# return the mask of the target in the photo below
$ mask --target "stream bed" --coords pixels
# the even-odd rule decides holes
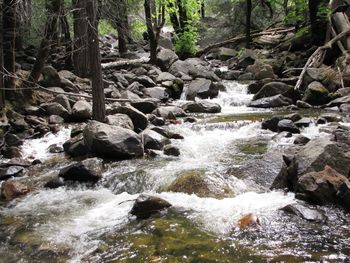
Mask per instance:
[[[23,198],[0,204],[0,262],[213,262],[350,262],[350,219],[343,211],[332,207],[320,207],[316,208],[328,218],[323,222],[310,222],[296,216],[290,215],[280,210],[284,206],[297,203],[294,194],[268,190],[282,165],[282,154],[292,148],[294,137],[286,138],[261,128],[261,120],[272,116],[291,112],[249,108],[248,104],[253,97],[247,93],[246,85],[228,81],[225,83],[227,90],[211,101],[221,104],[222,110],[221,114],[204,114],[192,115],[200,121],[169,126],[170,130],[184,136],[184,140],[174,140],[173,144],[179,148],[181,153],[180,157],[171,157],[161,154],[155,158],[147,158],[107,163],[103,180],[96,187],[73,186],[50,190],[39,188]],[[46,166],[37,172],[32,180],[34,189],[45,178],[52,178],[69,162],[63,154],[48,154],[47,147],[53,143],[62,144],[71,136],[68,125],[55,135],[51,134],[41,139],[27,141],[22,149],[25,158],[42,160]],[[139,222],[129,214],[134,200],[142,193],[158,196],[174,205],[164,214]],[[195,173],[205,177],[211,197],[166,191],[172,182],[181,175]],[[250,212],[258,217],[260,222],[258,226],[241,230],[238,226],[239,218]],[[310,138],[323,135],[319,126],[313,125],[302,130],[302,134]],[[309,116],[317,116],[317,112],[305,112]]]

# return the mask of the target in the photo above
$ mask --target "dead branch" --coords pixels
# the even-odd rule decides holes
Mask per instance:
[[[300,75],[297,83],[294,89],[297,90],[299,89],[302,83],[302,82],[307,70],[307,68],[311,67],[316,60],[317,62],[317,58],[321,56],[325,50],[332,48],[333,45],[340,40],[345,37],[349,35],[350,35],[350,29],[344,31],[333,38],[324,45],[317,48],[315,52],[310,56],[305,65]]]
[[[103,70],[114,69],[121,69],[127,67],[138,67],[148,62],[148,59],[144,58],[140,58],[142,59],[127,60],[117,61],[116,62],[104,63],[102,64],[102,68]]]
[[[206,53],[215,48],[217,48],[232,44],[238,43],[245,40],[246,36],[244,35],[240,35],[235,37],[228,40],[210,45],[207,47],[197,52],[197,56],[200,56]],[[253,38],[266,35],[273,35],[287,33],[292,32],[296,29],[294,27],[292,28],[286,28],[288,29],[282,28],[274,28],[262,31],[263,32],[254,33],[250,36]]]

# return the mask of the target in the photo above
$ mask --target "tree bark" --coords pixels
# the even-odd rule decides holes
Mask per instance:
[[[170,21],[173,27],[176,34],[179,34],[180,32],[180,26],[178,17],[176,11],[173,9],[175,8],[173,3],[171,2],[168,3],[168,7],[171,11],[169,13]]]
[[[0,111],[4,109],[5,105],[5,97],[4,86],[4,82],[3,69],[4,71],[3,62],[3,41],[2,37],[0,37]],[[4,36],[3,35],[2,20],[2,15],[3,7],[0,3],[0,36]]]
[[[49,55],[49,50],[50,52],[53,37],[57,30],[57,26],[58,18],[60,14],[61,4],[61,0],[52,0],[47,2],[46,6],[48,14],[47,15],[47,19],[46,24],[45,33],[40,45],[34,65],[28,80],[33,84],[37,83],[39,79],[42,70]]]
[[[74,71],[77,76],[82,77],[89,77],[90,71],[89,65],[90,65],[89,59],[88,48],[87,31],[88,27],[86,11],[85,6],[85,0],[73,0],[73,9],[74,7],[73,15],[74,23],[73,28],[74,26],[73,55],[73,59]]]
[[[65,68],[69,70],[72,70],[73,68],[72,62],[73,64],[72,57],[72,42],[71,35],[69,27],[69,25],[66,14],[62,14],[64,15],[60,18],[61,22],[62,32],[64,36],[64,42],[66,55],[65,64]]]
[[[252,5],[252,1],[250,0],[246,0],[246,23],[245,28],[246,40],[246,47],[248,48],[250,47],[251,39],[251,21]]]
[[[157,59],[157,49],[158,45],[156,37],[154,33],[152,22],[152,16],[151,9],[150,0],[145,0],[144,3],[144,9],[145,13],[147,30],[149,39],[150,51],[150,63],[155,64]]]
[[[179,13],[179,23],[181,28],[181,32],[184,32],[186,28],[188,20],[186,7],[182,0],[177,0],[178,9]]]
[[[127,22],[128,24],[127,17],[127,4],[125,0],[120,0],[120,1],[117,7],[118,8],[117,12],[118,14],[116,20],[116,26],[118,33],[118,44],[119,54],[123,54],[127,53],[127,44],[126,46],[128,33],[127,34],[128,27]]]
[[[324,42],[325,38],[326,29],[327,21],[326,19],[321,19],[323,18],[319,16],[319,9],[323,3],[326,6],[324,7],[328,6],[326,0],[308,0],[309,14],[310,23],[313,42],[316,45],[320,45]]]
[[[104,90],[104,86],[102,76],[101,58],[99,46],[98,29],[97,17],[96,13],[97,13],[95,0],[86,0],[86,11],[89,23],[87,32],[88,37],[89,49],[89,56],[90,62],[91,74],[93,105],[93,119],[101,122],[105,121],[106,114],[105,103]]]
[[[5,88],[10,89],[15,89],[15,79],[13,76],[16,70],[15,67],[15,50],[16,28],[16,14],[17,0],[4,0],[3,3],[3,60],[5,72],[4,82]]]

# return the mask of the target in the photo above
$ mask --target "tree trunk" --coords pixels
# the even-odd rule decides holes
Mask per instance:
[[[15,78],[11,76],[15,75],[15,50],[16,28],[16,12],[17,0],[4,0],[3,3],[3,59],[4,67],[6,74],[4,81],[5,88],[10,89],[15,89]]]
[[[68,22],[67,17],[64,13],[63,16],[60,17],[61,22],[62,32],[64,36],[64,42],[66,55],[65,62],[65,68],[69,70],[71,70],[73,69],[72,60],[72,41]]]
[[[5,105],[5,96],[4,87],[3,64],[3,41],[2,37],[0,37],[0,111],[4,109]],[[3,35],[2,20],[2,9],[3,7],[0,3],[0,36],[4,36]]]
[[[177,0],[178,9],[179,13],[179,23],[181,28],[181,32],[184,32],[186,28],[188,20],[186,7],[182,0]]]
[[[316,45],[320,45],[324,43],[325,37],[327,21],[326,19],[321,19],[323,18],[319,16],[319,10],[322,4],[325,4],[325,7],[328,6],[325,0],[308,0],[309,14],[310,23],[313,42]]]
[[[88,25],[86,17],[85,0],[73,0],[73,9],[74,7],[73,15],[74,23],[73,27],[74,27],[73,60],[75,74],[80,77],[88,77],[90,74],[88,47],[87,33]]]
[[[151,11],[150,0],[145,0],[144,5],[145,15],[146,19],[146,23],[149,40],[150,50],[150,63],[155,64],[157,59],[157,47],[158,45],[155,34],[154,33],[152,22],[152,15]]]
[[[201,5],[201,17],[204,18],[205,18],[205,4],[204,0],[202,0]]]
[[[246,39],[246,47],[248,48],[250,47],[251,39],[251,18],[252,6],[252,2],[251,0],[247,0],[246,3],[246,23],[245,27]]]
[[[99,46],[98,29],[96,6],[95,0],[86,0],[86,11],[89,23],[87,33],[88,33],[89,53],[90,64],[91,74],[92,90],[93,100],[93,119],[101,122],[105,122],[106,111],[105,107],[104,86],[102,76],[101,58]]]
[[[120,2],[118,6],[118,11],[117,9],[118,14],[116,20],[116,26],[118,33],[118,42],[119,54],[123,54],[127,53],[127,44],[126,46],[127,40],[127,33],[128,27],[127,22],[128,24],[127,17],[127,4],[125,0],[120,0]]]
[[[60,14],[61,2],[60,0],[52,0],[47,2],[46,6],[48,14],[47,13],[47,18],[45,32],[44,36],[41,42],[33,68],[29,77],[29,81],[33,84],[38,82],[41,72],[48,57],[50,49],[51,49],[52,39],[57,30],[57,26],[58,18]]]
[[[178,17],[176,11],[174,11],[174,4],[171,2],[169,2],[168,5],[168,7],[171,11],[169,13],[170,20],[176,34],[179,34],[180,32],[180,26]]]

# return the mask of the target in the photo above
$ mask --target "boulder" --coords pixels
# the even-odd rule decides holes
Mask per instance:
[[[157,99],[153,99],[149,98],[151,99],[146,99],[130,102],[131,106],[135,108],[141,112],[145,114],[148,114],[154,111],[158,106],[159,100]]]
[[[175,106],[162,106],[164,107],[159,107],[151,113],[159,117],[161,117],[167,119],[173,119],[177,117],[185,117],[186,115],[186,114],[182,108]]]
[[[307,207],[307,206],[299,204],[295,203],[297,204],[291,204],[281,208],[281,210],[289,214],[292,214],[297,216],[308,221],[317,222],[323,222],[326,220],[326,216],[322,213],[315,209]]]
[[[325,120],[327,121],[325,122],[340,122],[344,119],[343,118],[339,113],[324,113],[320,115],[320,118],[324,119]]]
[[[290,92],[295,89],[291,86],[281,82],[270,82],[266,84],[254,95],[253,100],[257,100],[262,98],[269,97],[280,94],[285,96],[289,98],[288,93],[292,93]]]
[[[19,146],[23,144],[24,142],[18,135],[10,133],[7,133],[5,136],[5,142],[7,146]]]
[[[264,120],[262,123],[262,129],[265,129],[270,130],[274,132],[277,132],[278,130],[278,124],[282,119],[283,118],[279,116],[275,116],[275,117],[270,118],[272,119]]]
[[[59,144],[53,144],[49,146],[48,149],[49,153],[60,153],[64,152],[64,151],[63,147],[58,145]]]
[[[253,101],[249,104],[249,107],[266,108],[270,108],[287,106],[291,105],[293,102],[292,100],[279,94],[274,96],[260,99]]]
[[[64,151],[68,154],[73,157],[80,157],[88,155],[89,151],[85,143],[83,134],[81,133],[67,141],[63,144]]]
[[[147,219],[153,215],[158,213],[172,206],[171,205],[171,204],[165,200],[161,198],[142,194],[136,200],[130,212],[130,214],[136,216],[138,220],[139,219]]]
[[[301,100],[298,100],[296,103],[296,105],[298,108],[307,109],[314,107],[310,104]]]
[[[143,139],[144,149],[162,150],[164,146],[168,140],[162,135],[153,130],[149,129],[147,129],[142,132],[141,136]]]
[[[24,167],[20,166],[9,166],[11,167],[1,168],[0,171],[0,181],[8,180],[9,179],[13,177],[21,177],[25,175],[27,171],[26,170]]]
[[[128,115],[124,114],[118,114],[118,113],[116,114],[110,115],[106,117],[106,123],[113,126],[119,126],[128,129],[134,130],[133,122],[132,121]]]
[[[206,101],[199,101],[197,102],[189,102],[183,105],[182,107],[185,112],[196,113],[220,113],[221,111],[221,107],[219,104]]]
[[[134,131],[136,132],[140,132],[147,128],[149,122],[146,115],[140,111],[133,107],[129,105],[125,106],[120,106],[112,110],[114,111],[110,112],[113,114],[117,113],[124,114],[128,115],[132,121],[134,126]]]
[[[65,119],[66,119],[70,116],[70,112],[64,107],[60,104],[56,102],[52,102],[54,103],[49,103],[45,105],[45,108],[48,115],[57,115]]]
[[[164,71],[168,71],[173,63],[177,61],[179,59],[175,52],[169,49],[162,49],[157,55],[157,63],[160,68]]]
[[[307,118],[305,117],[299,120],[294,123],[298,128],[302,128],[309,127],[312,122],[312,119],[311,118]]]
[[[298,129],[293,122],[293,121],[286,119],[284,119],[279,121],[277,127],[279,132],[283,132],[284,131],[294,133],[300,133],[299,127]]]
[[[164,102],[168,100],[169,98],[169,93],[168,93],[166,88],[162,87],[155,87],[151,88],[148,88],[144,90],[144,94],[152,98],[154,98],[160,100]]]
[[[342,185],[343,188],[345,184],[348,189],[350,188],[350,183],[347,178],[327,165],[323,171],[306,173],[299,178],[297,182],[297,189],[298,193],[302,194],[303,198],[305,198],[309,201],[313,203],[317,204],[342,203],[342,202],[339,198],[338,193]],[[350,209],[350,206],[344,208]]]
[[[327,107],[341,106],[343,104],[350,104],[350,95],[346,95],[348,96],[341,97],[333,100],[327,104]]]
[[[23,196],[29,193],[30,191],[30,189],[25,185],[24,184],[17,181],[11,180],[4,182],[1,187],[1,191],[2,195],[5,199],[9,201],[21,196]]]
[[[238,227],[242,230],[253,227],[256,227],[260,225],[260,221],[258,217],[252,213],[250,213],[243,215],[238,221]]]
[[[45,183],[44,187],[47,188],[52,189],[56,189],[60,187],[65,186],[64,180],[60,177],[56,178],[55,178],[51,180],[46,183]]]
[[[69,181],[86,182],[90,182],[95,183],[101,179],[102,178],[103,168],[103,160],[98,158],[92,158],[82,161],[78,162],[74,162],[68,166],[60,170],[59,175],[59,177],[61,177],[65,180]]]
[[[178,60],[172,64],[169,70],[170,73],[177,77],[181,77],[180,78],[184,75],[181,74],[190,75],[190,72],[194,72],[196,69],[194,65],[187,61],[184,61]]]
[[[20,148],[15,146],[8,146],[4,148],[2,153],[4,158],[10,159],[13,158],[21,158],[22,156],[22,154]]]
[[[272,66],[269,65],[261,62],[259,61],[254,61],[256,62],[252,65],[250,65],[246,68],[245,72],[247,73],[251,73],[254,75],[254,79],[259,80],[267,78],[274,79],[276,78]]]
[[[248,67],[249,65],[253,65],[254,64],[256,59],[256,55],[254,53],[251,49],[244,49],[243,52],[237,55],[239,57],[237,63],[237,68],[241,68],[244,69]]]
[[[170,156],[179,156],[180,154],[180,150],[176,147],[170,144],[169,144],[165,146],[163,150],[164,154]]]
[[[143,149],[141,141],[141,137],[131,130],[127,129],[121,127],[113,126],[95,121],[90,121],[84,130],[84,139],[85,143],[90,151],[95,154],[99,156],[115,159],[127,159],[135,157],[139,157],[143,155]]]
[[[348,115],[350,115],[350,104],[342,104],[340,107],[340,111],[345,114]]]
[[[156,82],[158,83],[162,83],[168,81],[172,81],[176,80],[176,77],[172,74],[167,72],[163,72],[156,78]]]
[[[304,96],[302,100],[312,105],[320,105],[327,104],[330,100],[329,92],[328,91],[320,82],[315,81],[311,83],[310,83],[307,88],[305,92]]]
[[[155,87],[156,85],[156,84],[150,77],[146,76],[139,76],[134,79],[141,84],[146,87]]]
[[[308,137],[301,135],[300,135],[296,137],[294,141],[294,144],[299,145],[303,145],[307,144],[310,140]]]
[[[45,66],[42,70],[41,72],[43,76],[43,80],[41,82],[43,86],[48,87],[60,87],[61,85],[61,79],[56,69],[51,66]]]
[[[228,60],[228,59],[236,57],[237,53],[237,51],[233,49],[222,47],[218,49],[218,58],[221,60]]]
[[[61,117],[57,115],[51,115],[48,120],[49,124],[62,124],[64,123],[64,119]]]
[[[186,99],[189,100],[193,100],[196,98],[194,97],[199,97],[202,99],[213,98],[217,96],[219,91],[217,88],[215,88],[211,80],[201,78],[195,80],[190,83],[186,92]]]
[[[84,120],[91,119],[92,115],[92,105],[88,102],[84,100],[78,100],[74,105],[72,109],[72,117],[75,119],[80,120]]]
[[[16,118],[10,121],[11,126],[15,131],[21,133],[19,132],[23,132],[29,129],[29,125],[27,123],[24,119],[25,118]]]

